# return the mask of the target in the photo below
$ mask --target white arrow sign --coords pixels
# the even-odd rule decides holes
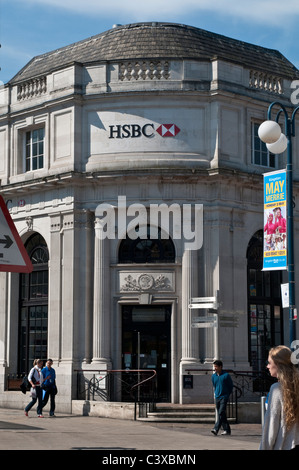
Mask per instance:
[[[199,328],[216,327],[217,325],[217,323],[215,322],[207,322],[203,323],[199,322],[200,323],[192,323],[191,326],[193,328]]]

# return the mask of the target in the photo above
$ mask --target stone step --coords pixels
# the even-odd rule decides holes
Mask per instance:
[[[172,416],[166,417],[159,416],[155,415],[157,416],[149,416],[146,418],[138,418],[139,421],[152,422],[183,423],[196,423],[209,424],[213,425],[215,423],[215,419],[214,417],[208,418],[187,416],[185,417],[170,417]]]
[[[190,416],[197,417],[195,416],[204,417],[208,417],[215,416],[215,412],[211,411],[204,411],[200,412],[196,411],[189,411],[191,412],[185,411],[179,411],[181,410],[168,412],[163,410],[161,411],[156,411],[150,412],[147,414],[152,415],[164,416],[173,417],[183,417]]]
[[[199,407],[189,408],[176,407],[178,408],[172,407],[159,407],[161,406],[157,407],[156,406],[155,413],[170,413],[168,414],[176,413],[189,414],[198,413],[202,414],[203,413],[215,413],[215,408],[214,406],[210,407],[204,407],[198,408]]]
[[[137,418],[140,420],[150,422],[157,422],[190,423],[215,424],[215,405],[190,405],[168,404],[169,405],[161,404],[157,404],[154,412],[148,412],[147,418]],[[229,419],[229,421],[234,422],[234,419]]]

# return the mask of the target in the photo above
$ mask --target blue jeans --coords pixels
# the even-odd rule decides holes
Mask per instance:
[[[216,405],[216,409],[218,413],[218,418],[216,423],[214,427],[214,429],[218,432],[221,427],[222,427],[224,431],[231,432],[226,413],[226,408],[228,400],[228,398],[221,398],[217,399],[216,397],[215,401]]]
[[[26,406],[25,411],[28,412],[29,412],[36,402],[38,402],[37,409],[37,414],[40,415],[42,414],[42,390],[40,386],[36,386],[35,388],[36,392],[36,397],[32,397],[32,401]]]
[[[42,403],[42,407],[45,407],[48,401],[50,395],[50,415],[54,415],[55,407],[55,392],[54,387],[50,387],[46,389]]]

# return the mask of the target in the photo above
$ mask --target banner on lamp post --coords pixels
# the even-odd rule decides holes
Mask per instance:
[[[281,170],[264,174],[264,227],[263,270],[280,270],[287,269],[287,234],[286,211],[287,204],[286,183],[286,170]]]

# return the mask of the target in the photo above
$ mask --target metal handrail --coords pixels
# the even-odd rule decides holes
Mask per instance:
[[[256,398],[267,394],[270,387],[275,380],[266,371],[246,370],[234,370],[225,368],[225,371],[232,375],[234,388],[232,393],[229,398],[228,405],[228,412],[231,418],[235,418],[236,422],[238,421],[238,408],[240,402],[248,397],[252,400],[256,401]],[[193,368],[195,369],[185,369],[186,373],[190,374],[195,373],[202,373],[206,375],[213,374],[213,370],[211,369]]]
[[[138,374],[138,376],[142,374],[148,373],[152,374],[144,379],[144,375],[141,380],[131,386],[129,393],[134,402],[135,406],[135,420],[136,416],[137,403],[141,403],[140,399],[141,395],[140,391],[144,385],[144,384],[154,380],[156,377],[157,373],[155,369],[104,369],[106,370],[98,369],[75,369],[74,372],[81,373],[94,373],[93,377],[89,380],[87,380],[87,387],[84,391],[90,393],[91,389],[94,397],[95,393],[99,395],[104,399],[106,394],[106,400],[109,401],[111,400],[111,395],[110,380],[108,380],[108,386],[106,383],[106,388],[103,390],[96,386],[95,385],[95,373],[103,375],[106,377],[110,377],[114,374],[118,373],[131,374]],[[154,389],[151,390],[151,395],[146,398],[149,400],[144,400],[144,394],[142,397],[144,403],[146,401],[151,404],[154,400]],[[80,395],[79,388],[77,388],[77,395],[78,397]],[[77,387],[79,386],[79,381],[78,379]]]
[[[136,388],[140,388],[141,386],[141,385],[150,380],[152,380],[156,377],[157,373],[156,370],[151,369],[150,371],[155,373],[153,375],[149,377],[134,385],[133,386],[131,389],[130,393],[133,398],[133,393],[135,389]],[[145,372],[143,371],[149,372],[149,370],[147,369],[141,369],[137,370],[131,370],[134,372]]]

